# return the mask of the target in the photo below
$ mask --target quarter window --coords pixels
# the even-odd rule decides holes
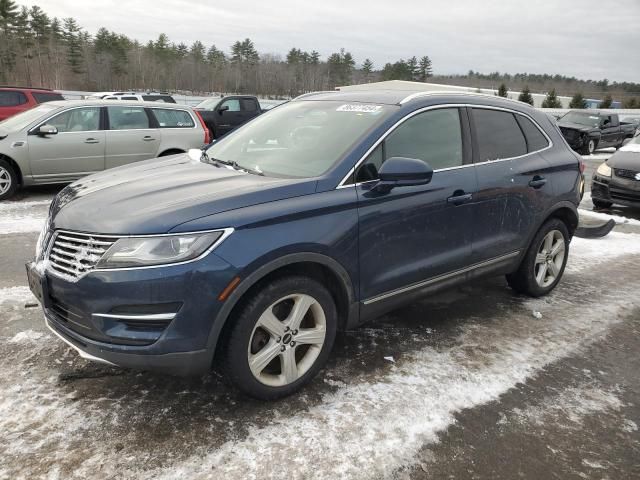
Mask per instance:
[[[23,93],[15,91],[0,91],[0,107],[8,107],[21,105],[27,103],[27,97]]]
[[[547,139],[536,125],[529,119],[521,115],[516,115],[516,118],[526,137],[528,152],[533,152],[541,150],[548,147],[549,143]]]
[[[124,106],[122,107],[108,107],[109,123],[110,130],[121,130],[142,129],[146,129],[150,128],[148,116],[143,107],[138,107]]]
[[[513,114],[509,112],[494,110],[473,108],[473,116],[477,137],[479,152],[479,162],[510,158],[527,154],[527,147],[524,136]]]
[[[157,120],[159,128],[189,128],[194,127],[193,119],[187,111],[170,109],[153,109],[152,111]]]
[[[52,125],[56,127],[59,133],[72,132],[96,131],[100,129],[100,107],[87,107],[85,108],[78,108],[66,111],[48,120],[46,124]]]
[[[357,171],[356,182],[374,180],[378,178],[378,171],[386,159],[393,157],[405,157],[419,159],[427,163],[435,170],[463,165],[463,146],[459,110],[455,108],[445,108],[424,112],[411,118],[402,124],[386,138],[384,142],[373,151]]]

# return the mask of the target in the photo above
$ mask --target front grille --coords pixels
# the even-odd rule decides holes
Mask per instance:
[[[93,270],[106,251],[117,241],[117,237],[84,234],[67,232],[57,232],[48,253],[49,267],[56,273],[66,276],[77,278]]]
[[[636,176],[640,172],[626,169],[614,169],[615,175],[618,177],[636,180]]]
[[[565,138],[570,139],[572,139],[576,137],[577,136],[577,132],[574,130],[569,129],[561,127],[560,128],[561,132]]]
[[[611,188],[610,194],[611,198],[629,202],[640,202],[640,192],[635,193],[630,191],[618,191]]]

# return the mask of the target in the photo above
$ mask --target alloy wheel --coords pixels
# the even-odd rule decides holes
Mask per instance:
[[[248,348],[248,361],[251,372],[258,381],[269,386],[279,387],[291,384],[300,378],[311,368],[322,351],[326,335],[326,318],[324,310],[318,301],[310,295],[302,294],[292,294],[278,300],[266,309],[258,319],[250,337]]]
[[[594,153],[595,149],[595,144],[594,140],[589,140],[588,145],[588,151],[590,155]]]
[[[6,194],[10,189],[12,185],[12,178],[10,172],[4,167],[0,166],[0,195]]]
[[[545,236],[538,250],[535,261],[535,268],[534,272],[536,281],[539,286],[545,288],[554,283],[560,274],[565,258],[565,240],[563,234],[558,230],[551,230]]]

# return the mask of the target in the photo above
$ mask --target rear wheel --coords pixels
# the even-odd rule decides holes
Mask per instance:
[[[543,225],[534,238],[519,268],[515,273],[507,275],[507,280],[509,284],[515,291],[535,297],[545,295],[555,288],[564,273],[569,250],[569,234],[566,224],[558,218],[552,218]]]
[[[294,276],[282,278],[271,282],[255,293],[239,314],[226,340],[223,363],[224,373],[233,385],[250,396],[265,400],[275,399],[294,393],[314,377],[327,360],[335,338],[337,322],[336,306],[331,294],[318,282],[312,278]]]
[[[3,159],[0,159],[0,200],[8,199],[14,195],[18,187],[18,176],[13,167],[10,163]]]

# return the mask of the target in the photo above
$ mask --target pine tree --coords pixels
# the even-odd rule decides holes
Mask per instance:
[[[545,99],[542,103],[542,108],[562,108],[562,104],[558,98],[555,89],[552,89],[547,95]]]
[[[499,87],[498,91],[497,92],[497,96],[503,97],[506,98],[508,97],[508,91],[507,87],[503,82]]]
[[[65,18],[63,21],[63,37],[67,50],[67,62],[73,73],[78,74],[84,73],[83,67],[84,61],[80,34],[81,30],[74,18]]]
[[[8,82],[10,73],[14,70],[16,62],[16,55],[15,51],[12,47],[11,40],[13,38],[15,22],[18,14],[18,8],[15,2],[11,0],[0,0],[0,82]]]
[[[524,89],[523,89],[518,98],[518,100],[522,102],[527,103],[532,106],[534,105],[534,101],[529,89],[528,85],[525,85]]]
[[[30,11],[30,27],[34,35],[35,55],[38,61],[38,67],[41,86],[46,86],[45,79],[44,57],[47,56],[50,31],[50,20],[45,12],[37,6],[33,6]]]
[[[371,74],[373,70],[374,65],[372,61],[368,58],[366,58],[363,63],[361,68],[363,72],[367,75]]]
[[[623,102],[623,108],[632,109],[640,108],[640,98],[632,97]]]
[[[432,70],[432,62],[428,56],[424,56],[420,59],[419,66],[419,75],[418,77],[421,82],[425,82],[427,78],[431,77],[433,75]]]
[[[576,109],[585,109],[587,108],[587,104],[581,92],[577,92],[572,98],[569,105],[569,108]]]
[[[612,96],[610,94],[606,94],[608,95],[605,95],[602,101],[599,106],[599,108],[608,109],[606,108],[611,108],[611,106],[613,102]]]
[[[410,76],[410,80],[419,80],[421,77],[417,57],[413,56],[406,62],[409,72]]]

